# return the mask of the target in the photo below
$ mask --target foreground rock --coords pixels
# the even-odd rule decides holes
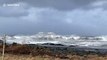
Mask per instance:
[[[5,53],[13,54],[18,55],[16,54],[21,55],[19,54],[25,55],[40,56],[45,56],[45,55],[61,58],[65,58],[63,59],[68,58],[70,57],[67,55],[76,55],[80,56],[93,55],[106,56],[107,54],[107,50],[105,49],[96,49],[84,47],[72,46],[67,46],[59,44],[45,44],[39,45],[29,44],[23,45],[17,44],[14,44],[10,45],[6,45]],[[2,44],[0,47],[0,51],[2,54]]]

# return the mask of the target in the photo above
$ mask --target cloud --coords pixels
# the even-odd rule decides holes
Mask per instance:
[[[34,0],[36,1],[32,0],[25,0],[27,1],[23,0],[23,2],[26,2],[31,5],[35,7],[44,7],[48,8],[46,7],[51,8],[49,7],[54,8],[60,10],[65,10],[63,11],[68,10],[72,10],[78,8],[82,8],[96,1],[97,0],[44,0],[46,1],[42,0]]]
[[[21,6],[4,6],[6,7],[1,6],[0,9],[0,16],[5,17],[17,17],[24,16],[28,15],[27,11],[25,10],[27,10],[26,6],[28,6],[24,3],[16,3],[14,4],[19,4]]]
[[[82,8],[98,0],[0,0],[1,4],[4,3],[10,3],[23,2],[35,7],[39,7],[44,8],[44,7],[47,8],[54,8],[60,10],[72,10],[78,8]]]
[[[96,8],[96,7],[93,7],[93,6],[99,6],[103,4],[100,4],[100,3],[96,4],[97,2],[95,3],[95,1],[90,1],[90,0],[87,0],[87,1],[90,1],[89,3],[84,0],[82,0],[80,1],[80,0],[77,0],[75,1],[75,0],[67,0],[67,1],[63,0],[63,1],[62,0],[56,0],[54,1],[52,0],[52,1],[46,0],[46,1],[39,1],[39,0],[37,0],[34,2],[34,0],[31,1],[30,3],[30,0],[23,1],[23,3],[20,1],[21,3],[20,4],[22,5],[20,7],[0,7],[0,12],[1,14],[0,14],[0,28],[1,30],[0,31],[1,33],[8,33],[8,34],[33,34],[41,31],[43,31],[43,32],[48,32],[48,31],[56,32],[56,33],[60,33],[60,34],[78,34],[78,35],[104,35],[104,34],[107,34],[107,32],[106,32],[107,28],[105,28],[107,26],[107,24],[106,24],[107,22],[106,20],[107,18],[106,18],[106,15],[107,15],[107,10],[104,9],[103,7],[98,7]],[[87,5],[92,6],[90,7],[91,8],[86,10],[83,7],[86,7],[87,6],[87,8],[89,8]],[[38,1],[38,4],[33,4],[33,2],[35,3],[36,1]],[[66,3],[69,3],[67,5],[65,5]],[[62,1],[59,5],[59,2]],[[33,5],[31,5],[31,2]],[[39,4],[39,3],[42,3],[42,4]],[[69,4],[72,3],[72,4]]]
[[[54,8],[59,10],[63,10],[63,11],[77,9],[79,8],[87,10],[88,9],[92,9],[101,7],[105,9],[106,9],[107,4],[106,3],[107,1],[105,0],[0,0],[0,5],[3,5],[5,3],[10,3],[8,4],[15,3],[21,3],[19,2],[25,3],[31,6],[41,8]]]
[[[33,29],[37,29],[35,28],[39,29],[41,31],[50,31],[61,32],[62,30],[62,33],[68,33],[68,32],[80,34],[84,33],[85,34],[98,34],[100,33],[105,34],[105,30],[107,29],[103,28],[107,25],[105,22],[107,22],[106,19],[106,17],[107,11],[104,11],[103,8],[99,8],[90,10],[77,9],[70,11],[61,11],[56,9],[50,8],[37,8],[33,7],[28,10],[29,14],[30,15],[22,17],[20,18],[25,18],[25,20],[30,21],[35,24],[35,22],[38,26]],[[62,29],[61,31],[59,30]],[[31,19],[32,18],[34,19]]]
[[[60,21],[64,19],[61,17],[65,17],[65,13],[62,11],[56,10],[58,9],[48,8],[39,8],[31,7],[31,8],[27,10],[29,14],[30,15],[24,16],[23,16],[20,18],[26,20],[30,21],[34,21],[32,22],[36,21],[37,23],[37,21],[42,23],[43,22],[47,22],[48,23],[52,22],[55,23],[59,20]]]
[[[107,3],[107,1],[106,0],[104,1],[99,1],[92,3],[92,6],[101,6]]]
[[[107,9],[106,5],[107,7],[107,1],[105,0],[95,0],[97,1],[93,2],[83,8],[86,10],[99,8],[103,8],[105,11]]]

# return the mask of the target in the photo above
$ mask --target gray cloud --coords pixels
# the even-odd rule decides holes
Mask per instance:
[[[106,0],[0,0],[0,3],[1,5],[5,3],[16,3],[21,2],[26,3],[30,5],[35,7],[48,8],[54,8],[60,10],[65,10],[63,11],[69,10],[78,9],[79,8],[87,10],[87,9],[91,9],[101,7],[105,9],[106,9],[107,3],[104,2],[107,2]],[[101,6],[101,4],[102,4],[102,5]]]
[[[24,16],[28,15],[28,14],[25,9],[23,9],[16,7],[0,7],[0,16],[3,17],[17,17]]]
[[[107,0],[95,0],[97,1],[93,2],[86,6],[82,8],[82,9],[86,10],[99,8],[103,8],[105,11],[107,9],[106,5],[107,7]]]
[[[15,34],[33,34],[41,31],[46,32],[50,31],[62,34],[70,34],[87,35],[102,35],[107,34],[106,29],[107,31],[107,28],[104,28],[107,26],[106,22],[107,24],[106,18],[107,12],[105,9],[104,11],[104,6],[106,6],[105,2],[102,1],[102,4],[97,1],[101,1],[99,0],[22,0],[18,0],[20,4],[22,4],[21,6],[17,7],[0,7],[0,33]],[[0,1],[4,2],[3,3],[7,1],[7,3],[18,3],[18,2],[11,0],[0,0]]]
[[[29,8],[26,8],[30,6],[28,6],[24,3],[16,3],[21,5],[16,7],[17,6],[7,6],[3,7],[5,6],[0,6],[0,16],[3,17],[17,17],[24,16],[28,15],[27,9]]]
[[[62,10],[70,10],[78,8],[82,8],[89,5],[89,4],[94,2],[98,0],[0,0],[1,3],[14,3],[21,2],[28,3],[28,4],[33,6],[36,7],[48,7],[57,9]]]

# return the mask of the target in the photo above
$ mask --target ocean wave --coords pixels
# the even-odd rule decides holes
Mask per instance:
[[[69,36],[55,35],[56,34],[50,35],[52,34],[47,35],[43,35],[39,34],[39,35],[23,36],[18,35],[20,36],[14,36],[10,37],[12,36],[8,36],[7,35],[6,42],[11,44],[15,42],[15,43],[22,44],[37,44],[52,43],[57,44],[70,45],[83,46],[92,47],[96,47],[107,46],[107,36],[101,36],[91,37],[87,37],[73,36],[74,35],[67,37]]]

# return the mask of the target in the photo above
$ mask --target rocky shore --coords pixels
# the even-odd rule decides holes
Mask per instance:
[[[83,56],[86,55],[99,55],[103,56],[107,55],[107,49],[99,49],[95,48],[81,47],[70,45],[72,46],[67,46],[60,44],[44,43],[46,44],[27,44],[23,45],[14,43],[10,45],[6,45],[5,52],[5,53],[16,54],[25,54],[34,56],[41,55],[46,55],[53,56],[57,57],[57,56],[61,57],[65,57],[70,54],[75,55]],[[0,45],[0,51],[2,54],[2,45]]]
[[[92,48],[84,47],[74,46],[72,45],[68,46],[60,44],[47,43],[43,44],[25,44],[23,45],[14,43],[12,44],[6,44],[5,53],[5,59],[9,60],[7,58],[7,57],[14,60],[12,57],[8,57],[11,56],[15,56],[14,58],[19,58],[19,56],[21,60],[27,60],[25,57],[28,56],[30,56],[28,59],[29,60],[29,59],[31,60],[34,59],[38,60],[38,58],[44,60],[46,57],[46,60],[55,59],[53,60],[57,59],[55,60],[62,60],[60,59],[65,60],[106,60],[107,58],[107,49],[102,49]],[[2,53],[2,45],[0,45],[0,53]],[[29,58],[32,57],[32,59],[31,59]],[[17,60],[19,59],[15,59]]]

